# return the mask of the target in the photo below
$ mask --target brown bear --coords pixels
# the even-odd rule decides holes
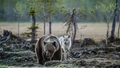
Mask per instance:
[[[37,61],[39,64],[45,65],[46,62],[52,60],[61,60],[62,59],[61,48],[59,41],[57,37],[52,35],[44,35],[46,36],[42,36],[37,42],[35,48],[35,50]]]

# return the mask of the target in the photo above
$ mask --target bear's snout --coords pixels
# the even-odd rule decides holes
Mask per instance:
[[[50,58],[51,57],[47,54],[46,53],[46,58]]]
[[[51,56],[49,52],[47,50],[46,52],[46,56],[47,60],[50,60]]]

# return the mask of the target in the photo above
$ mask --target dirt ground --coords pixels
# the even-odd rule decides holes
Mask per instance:
[[[90,68],[119,68],[120,66],[120,46],[116,45],[116,46],[105,47],[101,45],[102,46],[94,45],[87,45],[84,51],[84,47],[80,47],[79,43],[74,43],[73,47],[72,45],[71,53],[68,60],[66,61],[50,61],[45,64],[47,65],[41,65],[36,62],[36,60],[35,53],[32,51],[28,50],[24,50],[17,52],[12,52],[14,51],[8,52],[9,51],[0,52],[0,65],[14,66],[17,67],[49,67],[53,68],[54,66],[54,68],[58,67],[63,68],[87,68],[85,67]]]
[[[17,67],[49,67],[54,68],[58,67],[63,68],[120,68],[120,42],[119,40],[116,45],[116,42],[113,43],[108,46],[106,46],[103,42],[99,42],[104,39],[105,39],[106,31],[106,24],[102,23],[93,23],[95,24],[87,23],[80,23],[79,25],[78,23],[79,29],[79,31],[77,33],[77,37],[76,39],[92,38],[97,44],[91,43],[93,44],[86,44],[86,46],[81,46],[81,41],[75,42],[72,46],[70,56],[68,61],[51,61],[47,62],[46,66],[38,64],[37,65],[35,54],[33,51],[27,50],[26,49],[21,51],[15,52],[11,51],[11,52],[6,51],[2,52],[0,52],[0,65],[14,66]],[[2,33],[2,30],[9,30],[13,32],[13,34],[17,34],[18,33],[18,29],[17,25],[19,24],[2,23],[0,23],[0,33]],[[59,24],[54,23],[52,29],[54,35],[60,36],[64,34],[66,29],[63,23],[59,23]],[[29,30],[26,28],[28,27],[32,24],[24,23],[20,23],[20,34]],[[43,31],[42,27],[43,25],[42,23],[38,23],[40,27],[38,30],[38,36],[39,38],[42,34],[43,36]],[[87,25],[84,29],[80,29],[83,25]],[[48,23],[47,25],[47,33],[48,31]],[[115,32],[117,35],[117,31]],[[82,38],[81,36],[82,33]],[[7,25],[9,24],[9,26]],[[117,29],[117,27],[115,28]]]

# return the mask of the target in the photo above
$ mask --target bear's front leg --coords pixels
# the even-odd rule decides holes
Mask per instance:
[[[44,59],[42,62],[42,65],[46,65],[46,61]]]

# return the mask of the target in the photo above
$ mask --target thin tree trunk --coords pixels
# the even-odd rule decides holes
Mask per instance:
[[[44,36],[46,33],[46,11],[45,10],[46,6],[46,2],[43,3],[45,3],[44,6]]]
[[[32,34],[31,41],[35,41],[35,32],[36,32],[35,28],[32,29]],[[32,15],[32,27],[36,27],[35,26],[36,20],[35,18],[35,15]]]
[[[49,34],[52,34],[52,26],[51,19],[51,15],[49,13]]]
[[[44,19],[44,35],[46,34],[46,30],[45,32],[46,28],[45,30],[46,23]]]
[[[46,26],[45,28],[46,24],[46,20],[44,17],[44,36],[46,33]],[[45,15],[43,16],[45,17]]]
[[[119,17],[119,21],[118,32],[118,38],[119,38],[120,26],[120,14]]]
[[[74,31],[72,44],[73,44],[76,36],[76,32],[77,28],[76,22],[74,22]]]
[[[106,14],[102,14],[105,22],[106,22],[107,26],[106,37],[106,45],[108,45],[108,41],[109,31],[109,23],[107,19],[107,15]]]
[[[73,9],[71,18],[73,23],[74,31],[73,30],[74,34],[73,32],[72,44],[73,44],[76,36],[76,32],[77,28],[75,17],[76,11],[76,9]]]
[[[19,24],[20,26],[19,18],[18,16],[18,36],[19,38],[19,33],[20,29]]]
[[[31,7],[30,10],[29,14],[30,12],[29,16],[30,14],[32,21],[32,31],[31,42],[34,42],[35,40],[35,34],[36,30],[35,27],[36,23],[35,12],[35,8]]]
[[[109,31],[109,22],[107,22],[107,28],[106,39],[106,45],[108,45],[108,41]]]
[[[114,40],[114,36],[116,24],[116,20],[118,7],[118,0],[116,0],[115,8],[114,12],[114,16],[112,26],[111,34],[110,41],[112,42]]]

